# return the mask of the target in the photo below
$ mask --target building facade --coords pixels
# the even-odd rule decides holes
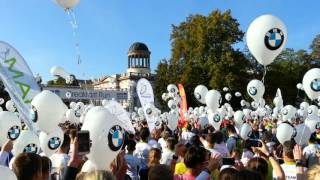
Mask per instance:
[[[101,105],[102,100],[106,99],[109,100],[113,99],[120,103],[127,111],[132,112],[134,109],[134,107],[140,107],[139,99],[136,93],[136,86],[137,82],[140,78],[144,78],[150,81],[151,84],[153,84],[155,75],[151,73],[150,62],[150,57],[151,53],[148,48],[144,43],[136,42],[131,45],[127,54],[128,56],[127,62],[128,66],[126,72],[118,74],[111,75],[107,75],[101,78],[96,81],[87,80],[87,81],[82,80],[78,80],[78,86],[59,86],[47,85],[42,88],[52,91],[61,97],[65,102],[77,101],[81,101],[93,103],[96,105]]]

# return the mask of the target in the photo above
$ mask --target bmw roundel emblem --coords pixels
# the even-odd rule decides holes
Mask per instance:
[[[278,50],[276,49],[280,48],[284,41],[284,34],[281,29],[276,28],[272,28],[274,29],[270,29],[266,34],[264,40],[265,46],[270,50]]]
[[[152,113],[152,109],[151,108],[147,108],[146,110],[146,114],[149,115],[153,114]]]
[[[38,152],[38,148],[36,144],[31,143],[31,144],[26,145],[24,149],[23,148],[23,153],[37,153]]]
[[[256,87],[250,87],[249,90],[250,95],[255,96],[257,93],[257,91]]]
[[[58,137],[53,137],[49,139],[48,144],[48,148],[52,150],[54,150],[58,149],[61,143],[61,139]]]
[[[116,125],[112,127],[109,131],[108,138],[108,142],[109,148],[113,151],[117,151],[121,148],[124,143],[124,136],[123,129],[118,125]]]
[[[282,112],[283,115],[287,115],[288,114],[288,110],[287,109],[283,109]]]
[[[33,122],[37,122],[38,118],[38,115],[37,110],[33,105],[30,111],[30,118]]]
[[[320,78],[318,78],[314,79],[311,83],[311,88],[313,91],[320,92]]]
[[[199,93],[195,93],[195,97],[198,101],[199,100],[201,99],[201,95]]]
[[[220,120],[220,115],[216,114],[215,114],[213,119],[214,121],[214,122],[218,123]]]
[[[12,126],[8,131],[8,138],[11,140],[15,140],[19,137],[20,133],[20,129],[19,126]]]

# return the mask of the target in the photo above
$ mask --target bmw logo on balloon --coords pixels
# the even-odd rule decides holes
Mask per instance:
[[[278,50],[276,49],[280,48],[284,41],[284,36],[283,32],[279,29],[277,28],[273,28],[266,33],[264,41],[266,47],[270,50]]]
[[[257,94],[257,88],[255,87],[250,87],[249,89],[249,93],[254,96],[255,95]]]
[[[24,153],[37,153],[38,152],[38,148],[36,144],[30,143],[32,144],[29,144],[26,146],[25,147],[23,150]]]
[[[118,125],[113,126],[109,131],[108,138],[108,144],[111,150],[116,151],[117,151],[121,148],[124,143],[124,138],[123,129]]]
[[[48,144],[49,149],[54,150],[55,150],[60,146],[61,142],[60,138],[58,137],[53,137],[49,139]]]
[[[314,91],[319,92],[320,90],[320,78],[316,78],[318,79],[314,79],[311,83],[311,89]]]
[[[19,126],[12,126],[8,131],[8,138],[11,140],[15,140],[19,137],[20,133],[20,129]]]

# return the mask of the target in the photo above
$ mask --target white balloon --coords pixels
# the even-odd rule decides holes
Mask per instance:
[[[297,89],[302,90],[303,88],[303,87],[302,83],[299,83],[296,85]]]
[[[95,164],[90,160],[87,160],[83,165],[81,171],[82,172],[87,173],[97,170],[97,168]]]
[[[283,106],[283,101],[281,97],[275,97],[273,100],[274,105],[277,107],[282,108]]]
[[[245,116],[243,112],[239,110],[235,112],[234,116],[234,120],[237,126],[240,127],[245,121]]]
[[[177,109],[178,109],[178,107],[177,102],[176,102],[172,99],[168,101],[168,106],[169,108],[174,110]]]
[[[309,103],[305,102],[302,102],[300,105],[300,109],[304,111],[308,111]]]
[[[228,87],[224,87],[223,90],[225,92],[229,91],[229,88]]]
[[[82,127],[82,130],[88,130],[90,133],[90,140],[92,141],[92,145],[90,151],[90,153],[86,156],[97,166],[97,170],[106,170],[106,168],[109,168],[110,164],[114,159],[120,150],[124,143],[124,130],[119,124],[118,119],[105,108],[101,107],[97,107],[90,109],[86,116],[85,121]],[[106,156],[101,156],[101,154],[109,154]]]
[[[16,108],[14,102],[12,100],[8,100],[10,101],[7,101],[5,106],[7,110],[11,112],[15,112],[16,110]]]
[[[7,111],[3,111],[1,112],[0,113],[0,146],[2,146],[8,139],[12,140],[16,140],[19,136],[21,131],[21,122],[15,114],[11,112]]]
[[[265,66],[270,65],[282,50],[286,43],[287,39],[287,30],[285,26],[281,20],[276,17],[272,15],[262,15],[254,20],[250,25],[247,31],[247,44],[249,49],[251,53],[259,63]]]
[[[208,92],[205,97],[206,104],[211,111],[214,112],[217,110],[220,104],[221,99],[221,95],[220,92],[219,92],[215,90],[212,90],[208,91]]]
[[[276,136],[279,142],[282,144],[287,141],[291,140],[291,138],[293,138],[294,133],[294,129],[290,124],[286,123],[281,123],[277,128]]]
[[[17,156],[21,153],[39,153],[40,149],[40,143],[37,135],[33,132],[29,130],[23,130],[17,140],[14,142],[12,152],[15,157]]]
[[[235,95],[237,97],[241,97],[243,95],[239,92],[236,92]]]
[[[49,133],[55,130],[59,123],[61,123],[63,119],[64,115],[67,110],[66,106],[63,102],[60,97],[50,91],[46,90],[45,90],[40,93],[34,97],[31,103],[32,107],[31,113],[31,117],[32,121],[36,123],[41,130],[47,133]]]
[[[250,109],[243,109],[243,113],[244,113],[246,119],[251,119],[251,114],[252,110]]]
[[[255,101],[253,101],[251,102],[251,106],[253,109],[257,109],[259,105],[259,103]]]
[[[229,101],[232,99],[232,95],[229,93],[228,92],[225,96],[225,98],[228,102]]]
[[[53,66],[50,70],[50,73],[54,76],[60,77],[66,80],[66,83],[70,84],[71,83],[75,80],[74,79],[72,75],[64,70],[62,67],[57,66]],[[60,0],[61,1],[71,1],[69,0]],[[60,1],[58,0],[56,0],[56,1]]]
[[[295,127],[296,131],[296,136],[294,138],[296,143],[300,145],[301,146],[305,145],[307,144],[310,137],[312,133],[308,126],[307,126],[304,124],[300,124]]]
[[[317,116],[318,115],[318,111],[319,111],[318,107],[314,105],[312,105],[308,107],[308,115],[313,115]]]
[[[312,100],[313,100],[317,99],[320,95],[320,68],[313,68],[306,73],[303,78],[303,88],[308,97]]]
[[[305,121],[305,125],[312,131],[310,132],[315,132],[315,130],[320,128],[320,120],[319,116],[315,115],[308,115]]]
[[[5,101],[3,98],[0,98],[0,105],[2,105]]]
[[[71,109],[75,109],[76,107],[76,103],[74,102],[70,102],[69,106]]]
[[[283,121],[287,121],[292,122],[292,120],[294,120],[296,116],[296,108],[291,105],[286,105],[281,111],[281,113]]]
[[[195,88],[194,93],[194,95],[197,100],[201,103],[204,104],[206,103],[205,98],[206,95],[208,91],[207,87],[203,85],[199,85]]]
[[[221,115],[218,113],[209,113],[208,116],[208,123],[214,127],[216,131],[217,130],[220,130],[220,128],[222,121],[223,120]]]
[[[167,90],[169,93],[176,94],[179,92],[177,86],[173,84],[169,84],[167,87]]]
[[[255,80],[251,80],[248,84],[247,87],[247,91],[251,98],[252,98],[256,101],[260,101],[258,100],[263,97],[265,91],[265,87],[263,83],[261,81],[254,79]]]
[[[5,180],[17,180],[17,178],[14,172],[12,171],[11,170],[11,169],[5,166],[0,165],[0,177]]]
[[[245,140],[249,139],[252,132],[252,128],[248,123],[244,123],[241,127],[240,132],[240,137]]]
[[[242,107],[246,106],[246,101],[245,100],[241,100],[240,103],[240,104]]]
[[[79,119],[76,115],[76,112],[72,109],[68,109],[66,112],[66,118],[69,122],[70,120],[70,123],[77,124],[79,123]]]
[[[169,112],[167,116],[168,120],[168,125],[169,129],[173,131],[177,128],[179,119],[179,115],[178,111],[173,110]]]
[[[61,147],[61,146],[64,140],[64,134],[61,128],[57,126],[56,130],[48,134],[44,132],[40,132],[39,136],[40,146],[42,150],[47,157],[49,157],[59,150],[58,149]]]
[[[78,4],[79,4],[80,0],[55,0],[57,4],[61,6],[62,8],[66,9],[70,9],[74,7]]]

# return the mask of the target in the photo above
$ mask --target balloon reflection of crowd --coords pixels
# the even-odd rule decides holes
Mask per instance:
[[[18,180],[53,180],[57,179],[68,180],[102,180],[106,179],[129,180],[167,180],[171,179],[178,180],[204,180],[208,179],[231,180],[244,180],[248,179],[257,180],[305,179],[314,180],[320,179],[320,167],[319,163],[320,153],[319,145],[320,139],[320,130],[313,133],[310,138],[308,144],[303,147],[297,145],[293,139],[282,144],[278,142],[275,132],[277,125],[276,121],[265,120],[260,123],[252,120],[248,121],[252,128],[252,132],[248,140],[243,140],[237,132],[232,120],[224,120],[218,132],[211,125],[203,129],[196,124],[188,124],[183,128],[179,128],[172,132],[165,124],[150,133],[146,122],[141,122],[137,125],[135,134],[126,133],[125,144],[122,150],[106,170],[95,170],[89,167],[83,167],[87,157],[78,155],[78,141],[76,137],[77,131],[81,129],[72,125],[62,125],[65,134],[63,143],[57,152],[50,157],[43,156],[32,153],[23,153],[14,158],[11,153],[14,144],[9,140],[1,147],[0,162],[1,166],[9,166],[16,175]],[[108,156],[108,154],[101,154],[101,156]]]

